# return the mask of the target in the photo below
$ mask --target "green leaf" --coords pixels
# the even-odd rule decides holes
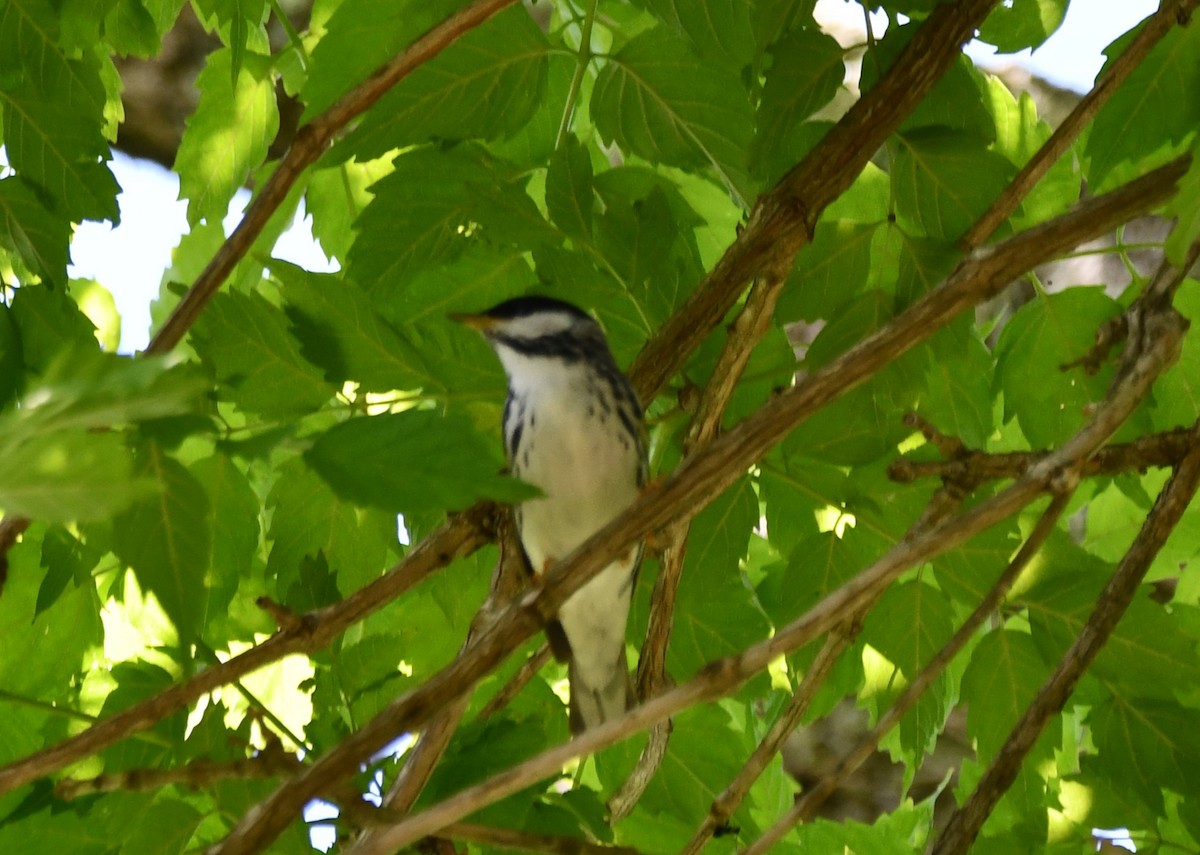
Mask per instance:
[[[480,248],[526,250],[553,234],[524,189],[525,178],[515,169],[472,146],[459,146],[449,150],[427,148],[415,149],[396,158],[393,171],[370,188],[375,197],[356,223],[359,235],[349,253],[346,274],[373,297],[403,301],[407,281],[418,271],[454,261],[469,250]]]
[[[962,681],[962,699],[967,705],[969,730],[975,738],[980,761],[987,762],[993,758],[1027,707],[1049,670],[1028,633],[1006,628],[988,633],[974,650]]]
[[[300,577],[302,563],[320,556],[337,578],[339,589],[344,592],[352,591],[382,572],[388,547],[396,541],[396,521],[394,515],[360,510],[338,498],[317,474],[303,465],[302,460],[295,459],[279,468],[279,475],[267,501],[267,507],[272,510],[269,533],[271,544],[267,565],[267,576],[277,582],[279,592],[284,595]]]
[[[248,412],[274,416],[283,416],[316,409],[333,397],[334,390],[318,369],[301,356],[298,343],[288,330],[284,314],[258,295],[226,291],[215,296],[192,331],[191,341],[196,351],[221,384],[223,396]]]
[[[712,660],[731,653],[767,636],[767,622],[752,601],[751,592],[739,569],[739,562],[745,555],[750,534],[758,515],[756,498],[747,481],[741,481],[707,506],[693,521],[677,603],[676,614],[668,660],[670,673],[680,676],[690,675]]]
[[[1200,30],[1193,27],[1175,27],[1168,31],[1100,110],[1093,122],[1085,148],[1086,155],[1090,160],[1088,179],[1091,186],[1100,188],[1113,168],[1124,161],[1146,159],[1166,142],[1178,142],[1195,129],[1200,118],[1200,40]],[[1126,49],[1133,36],[1132,32],[1120,37],[1104,50],[1108,60],[1106,68]]]
[[[113,521],[113,547],[119,558],[132,568],[143,588],[154,594],[179,631],[181,642],[193,638],[204,620],[208,604],[208,590],[205,583],[212,552],[213,539],[210,502],[202,484],[177,461],[166,455],[156,443],[150,443],[140,455],[138,473],[154,484],[154,494],[137,502]]]
[[[100,558],[99,551],[87,545],[61,526],[49,527],[43,537],[41,563],[46,570],[46,574],[39,589],[35,611],[35,618],[58,601],[65,591],[68,580],[73,582],[75,589],[91,581],[90,571]]]
[[[1179,359],[1158,378],[1152,390],[1153,402],[1151,417],[1155,429],[1163,430],[1192,425],[1200,416],[1200,336],[1186,335],[1183,339]],[[1193,279],[1185,279],[1175,296],[1174,305],[1188,319],[1200,317],[1200,283]],[[1184,199],[1185,190],[1176,198]]]
[[[48,283],[58,286],[65,285],[67,276],[68,244],[71,231],[70,223],[51,209],[35,188],[19,177],[0,178],[0,246],[17,255],[26,266]]]
[[[1107,698],[1106,702],[1093,708],[1088,720],[1098,752],[1094,760],[1088,757],[1088,765],[1100,770],[1111,780],[1120,784],[1122,789],[1133,794],[1158,815],[1164,811],[1162,790],[1166,788],[1181,794],[1200,793],[1200,731],[1195,725],[1197,711],[1176,703],[1139,699],[1120,694]]]
[[[307,107],[302,121],[306,122],[327,108],[346,90],[366,79],[373,71],[402,50],[420,35],[462,5],[462,0],[343,0],[335,9],[324,26],[325,33],[312,51],[310,71],[302,94]]]
[[[1023,306],[1005,326],[996,345],[996,378],[1004,395],[1006,416],[1017,418],[1023,432],[1034,447],[1055,446],[1084,424],[1087,406],[1102,400],[1112,377],[1111,362],[1094,375],[1086,375],[1080,367],[1063,368],[1069,363],[1085,355],[1092,346],[1099,326],[1120,311],[1120,307],[1099,288],[1078,287],[1040,297]]]
[[[792,31],[771,48],[772,64],[766,75],[761,99],[757,111],[758,131],[751,150],[751,163],[757,174],[775,173],[766,169],[767,163],[784,170],[796,161],[787,162],[792,152],[788,141],[793,139],[810,117],[833,99],[841,86],[845,75],[844,51],[834,38],[824,33],[808,29]]]
[[[767,577],[757,590],[758,599],[776,627],[780,627],[800,616],[826,596],[867,567],[875,556],[873,546],[854,529],[847,527],[839,538],[834,531],[815,533],[801,540],[791,552],[791,559],[785,564],[779,563],[769,568]]]
[[[22,362],[31,373],[44,373],[63,352],[69,350],[92,350],[96,349],[95,327],[78,306],[63,290],[34,286],[25,286],[18,289],[10,304],[11,318],[16,327],[22,351]]]
[[[546,88],[548,46],[545,37],[523,8],[512,8],[469,31],[428,62],[420,66],[385,94],[339,148],[362,159],[374,158],[396,148],[432,139],[496,139],[511,136],[528,122],[543,97]]]
[[[88,648],[103,643],[103,632],[94,589],[88,584],[67,587],[48,607],[39,610],[43,575],[40,564],[44,559],[42,534],[45,529],[40,523],[34,523],[18,542],[7,551],[8,573],[0,603],[0,634],[5,640],[0,656],[0,686],[13,695],[75,703],[70,686],[72,681],[79,678]],[[14,707],[4,702],[0,721],[12,715]],[[0,742],[0,755],[9,750]],[[50,736],[46,733],[41,733],[39,743]]]
[[[567,236],[586,239],[591,236],[593,213],[593,172],[589,152],[574,135],[568,135],[550,159],[546,177],[546,205],[551,219]]]
[[[241,579],[249,576],[258,549],[260,533],[260,502],[247,478],[230,457],[217,453],[191,464],[188,469],[208,498],[210,511],[208,520],[212,533],[211,559],[206,576],[212,610],[225,607]]]
[[[45,521],[62,523],[102,519],[126,507],[137,497],[145,493],[145,485],[134,476],[131,457],[122,437],[117,434],[92,434],[66,431],[24,438],[18,443],[0,434],[0,506],[7,512]]]
[[[928,395],[922,407],[922,414],[945,434],[959,438],[971,448],[983,449],[993,430],[993,411],[991,386],[992,356],[982,342],[973,336],[967,340],[967,348],[956,359],[931,359],[926,376]]]
[[[364,391],[384,391],[420,388],[434,390],[438,388],[423,356],[402,333],[377,314],[370,299],[356,284],[335,275],[310,273],[286,262],[272,261],[269,267],[274,277],[282,284],[287,314],[305,357],[324,371],[326,379],[339,385],[348,380],[356,381]]]
[[[714,170],[724,185],[746,203],[753,191],[745,175],[747,150],[755,120],[744,90],[733,73],[699,60],[682,40],[660,27],[640,34],[614,55],[601,71],[594,88],[590,108],[600,135],[629,152],[655,163],[688,168],[706,166]]]
[[[262,163],[280,125],[269,57],[246,56],[239,72],[232,71],[233,51],[217,50],[208,56],[207,63],[197,79],[200,98],[196,111],[190,116],[175,160],[174,169],[180,176],[180,198],[188,199],[188,221],[193,226],[202,220],[218,221],[224,218],[236,190],[245,184],[251,171]]]
[[[420,410],[351,419],[323,433],[304,457],[340,496],[357,503],[403,514],[435,508],[462,509],[481,497],[513,502],[536,495],[532,488],[499,474],[500,464],[488,454],[487,447],[467,421]]]
[[[677,0],[640,0],[639,4],[650,10],[659,20],[690,42],[697,55],[704,59],[721,63],[737,69],[749,63],[757,51],[750,19],[755,5],[735,0],[707,0],[703,3],[681,2]]]
[[[896,222],[912,233],[947,240],[959,238],[985,210],[1016,173],[1008,159],[985,147],[983,142],[965,132],[938,127],[913,130],[897,137],[897,152],[893,169],[896,192]]]
[[[859,293],[866,283],[871,261],[871,248],[876,229],[875,224],[861,224],[843,220],[818,223],[813,240],[798,256],[795,267],[777,304],[776,315],[782,321],[805,319],[814,320],[826,318]]]
[[[1067,0],[1015,0],[1010,4],[1004,4],[994,9],[981,27],[979,33],[979,40],[995,45],[1000,53],[1015,53],[1027,48],[1037,48],[1061,25],[1067,9]]]
[[[97,54],[89,50],[76,57],[59,43],[60,15],[48,0],[9,0],[0,19],[0,75],[8,83],[0,89],[5,148],[9,164],[24,180],[40,188],[54,201],[49,207],[66,223],[89,219],[118,221],[119,215],[116,198],[119,189],[106,164],[110,151],[102,132],[106,97]]]
[[[14,321],[12,309],[8,305],[0,304],[0,411],[5,410],[13,400],[25,379],[22,363],[21,343],[17,327]]]

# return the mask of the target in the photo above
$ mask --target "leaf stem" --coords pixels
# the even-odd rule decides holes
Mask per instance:
[[[302,68],[307,70],[309,65],[309,57],[300,35],[278,0],[269,0],[270,6],[284,30],[290,43],[299,56]]]
[[[555,143],[556,150],[560,147],[569,129],[581,87],[584,74],[592,57],[590,46],[592,32],[597,10],[598,0],[592,0],[590,8],[586,13],[581,24],[580,43],[576,56],[576,67],[570,85]]]

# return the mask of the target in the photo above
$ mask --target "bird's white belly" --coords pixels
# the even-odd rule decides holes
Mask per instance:
[[[520,477],[542,489],[544,496],[521,504],[521,540],[535,573],[543,572],[550,564],[562,559],[637,499],[638,449],[633,441],[621,442],[620,422],[610,418],[603,431],[597,431],[594,424],[586,431],[566,417],[555,423],[540,415],[532,430],[527,429],[517,463]],[[575,664],[585,683],[604,683],[624,642],[625,627],[633,585],[631,581],[638,549],[631,547],[627,553],[604,569],[564,603],[559,612],[559,619],[573,651]]]

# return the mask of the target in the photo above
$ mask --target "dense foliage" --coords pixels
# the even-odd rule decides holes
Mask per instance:
[[[184,0],[0,0],[0,98],[6,166],[0,180],[0,484],[7,568],[0,597],[0,765],[25,760],[147,700],[127,732],[47,763],[29,780],[0,777],[0,852],[194,853],[220,841],[286,778],[340,747],[379,711],[456,660],[489,589],[497,547],[449,551],[429,577],[307,649],[175,706],[156,700],[228,660],[376,581],[456,512],[523,497],[525,487],[499,474],[503,374],[483,342],[445,317],[536,290],[594,310],[626,366],[712,271],[764,195],[821,141],[847,106],[846,49],[813,21],[814,0],[546,0],[499,10],[391,88],[302,173],[243,259],[169,356],[115,356],[117,319],[100,286],[68,278],[71,224],[120,216],[108,156],[122,116],[114,55],[154,55]],[[1027,470],[994,454],[1059,449],[1088,424],[1125,372],[1119,343],[1149,279],[1130,262],[1131,281],[1052,289],[1031,276],[1023,293],[986,312],[963,311],[812,415],[707,503],[671,509],[692,522],[675,608],[665,675],[682,684],[709,662],[768,639],[921,528],[942,480],[891,478],[891,464],[965,460],[954,501],[975,509]],[[1058,517],[1011,590],[882,742],[911,780],[957,707],[974,750],[949,788],[965,800],[1088,618],[1137,535],[1200,417],[1200,340],[1195,332],[1112,438],[1135,447],[1115,463],[1070,469],[1082,482],[1048,484],[994,526],[903,571],[861,620],[841,626],[839,655],[822,684],[804,687],[808,721],[825,716],[846,695],[879,717],[952,637],[1050,507]],[[665,478],[702,445],[688,429],[726,347],[753,344],[743,375],[717,413],[728,431],[936,290],[964,256],[961,239],[1052,133],[1032,104],[960,56],[804,237],[760,336],[732,323],[739,303],[647,403],[654,473]],[[1141,850],[1200,851],[1200,516],[1179,521],[1130,608],[992,810],[973,852],[1090,852],[1093,827],[1128,827]],[[265,0],[192,0],[196,13],[222,40],[197,82],[202,95],[175,162],[190,221],[154,310],[160,325],[226,238],[220,223],[235,191],[270,179],[281,92],[301,99],[311,122],[463,2],[456,0],[315,0],[310,25],[271,53],[264,25],[279,9]],[[664,759],[627,816],[609,825],[605,808],[647,744],[640,734],[489,805],[444,835],[468,851],[491,851],[481,827],[618,844],[649,853],[680,851],[787,704],[817,655],[818,640],[721,689],[727,697],[677,712]],[[1081,195],[1113,190],[1194,147],[1200,120],[1200,25],[1171,26],[995,234],[1003,239],[1068,212]],[[482,711],[542,641],[533,637],[479,682],[415,811],[567,740],[562,666],[551,661],[502,709]],[[910,852],[935,838],[933,796],[901,805],[872,825],[816,820],[791,829],[772,852]],[[752,843],[791,807],[798,788],[775,756],[704,851],[731,852]],[[941,7],[933,0],[887,0],[885,25],[864,44],[862,90],[920,61],[901,50]],[[1068,0],[999,3],[979,34],[1006,52],[1039,45],[1060,23]],[[343,804],[342,843],[363,820],[352,793],[386,791],[402,766],[378,744],[357,777],[325,781],[319,796]],[[302,202],[337,273],[314,273],[271,257],[272,244]],[[1180,223],[1154,254],[1181,265],[1200,227],[1200,170],[1188,171],[1166,212]],[[652,592],[666,558],[653,553],[641,572],[628,641],[636,652],[661,601]],[[298,814],[263,851],[298,852],[310,846],[305,818]],[[1185,318],[1200,312],[1200,283],[1185,279],[1174,299]],[[1110,352],[1090,350],[1101,329],[1118,343]],[[1110,65],[1133,40],[1130,33],[1108,49]],[[787,331],[816,335],[799,351]]]

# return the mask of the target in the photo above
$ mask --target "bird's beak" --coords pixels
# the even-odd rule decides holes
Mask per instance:
[[[449,318],[455,321],[480,332],[485,332],[496,325],[496,320],[485,315],[466,313],[450,313]]]

